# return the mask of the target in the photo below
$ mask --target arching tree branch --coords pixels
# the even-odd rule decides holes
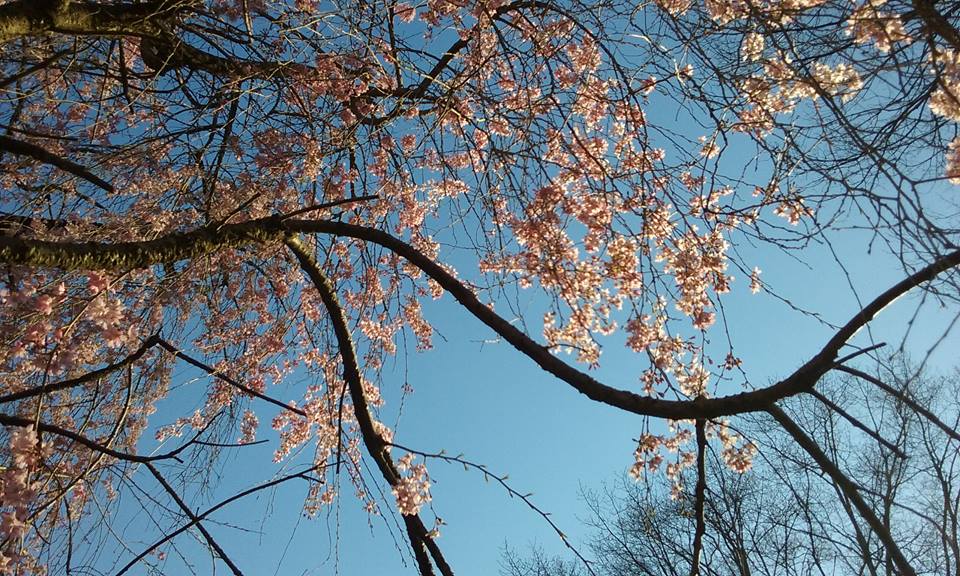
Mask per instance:
[[[894,285],[857,312],[827,343],[814,357],[786,378],[773,385],[753,391],[714,398],[700,398],[693,400],[663,400],[608,386],[563,361],[480,301],[472,291],[430,258],[396,237],[376,229],[334,221],[284,220],[280,217],[270,217],[246,222],[173,234],[150,241],[118,243],[62,243],[0,237],[0,263],[71,269],[130,269],[194,258],[225,248],[236,248],[257,244],[272,244],[293,233],[327,234],[355,238],[377,244],[389,249],[419,268],[451,294],[461,305],[512,345],[544,369],[591,399],[637,414],[678,420],[703,418],[707,419],[765,410],[777,401],[810,390],[822,376],[835,366],[835,359],[846,342],[888,305],[907,292],[934,278],[944,271],[960,265],[960,250],[949,253]]]

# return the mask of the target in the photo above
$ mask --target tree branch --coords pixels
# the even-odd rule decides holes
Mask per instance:
[[[290,221],[284,224],[292,231],[326,233],[362,239],[385,247],[403,257],[426,273],[475,316],[546,371],[566,382],[590,398],[637,414],[674,419],[709,419],[749,412],[762,411],[779,400],[811,389],[822,376],[833,367],[835,358],[847,340],[897,298],[946,270],[960,265],[960,250],[949,253],[901,281],[877,297],[848,321],[813,358],[788,377],[771,386],[753,391],[710,399],[702,398],[686,401],[661,400],[610,387],[566,363],[479,301],[472,291],[432,260],[408,244],[380,230],[345,223],[325,221]]]
[[[343,365],[343,376],[349,391],[363,442],[389,486],[396,486],[400,479],[400,475],[389,454],[389,447],[375,428],[364,394],[361,375],[349,327],[333,286],[323,273],[313,257],[296,238],[288,237],[285,242],[297,259],[301,267],[318,291],[322,301],[330,316]],[[430,536],[418,514],[403,516],[414,554],[423,576],[432,576],[433,571],[424,549],[429,551],[441,573],[445,576],[453,576],[452,570],[444,558],[439,548]]]
[[[390,441],[389,445],[409,453],[419,455],[427,459],[431,458],[441,460],[448,463],[454,463],[462,465],[465,469],[472,468],[482,473],[485,480],[492,478],[507,491],[509,496],[518,498],[529,508],[542,517],[558,536],[567,548],[577,556],[591,575],[597,576],[590,562],[571,542],[568,537],[552,519],[549,512],[545,512],[531,500],[532,493],[522,493],[515,489],[508,483],[506,475],[502,476],[489,471],[486,466],[466,459],[461,456],[449,456],[441,452],[431,453],[413,449]]]
[[[700,565],[703,547],[703,539],[706,529],[704,506],[706,495],[706,446],[707,442],[705,428],[706,420],[700,418],[695,422],[697,449],[697,482],[695,492],[694,512],[696,524],[691,562],[690,576],[700,576]]]
[[[872,437],[889,450],[902,459],[906,459],[907,455],[898,447],[884,438],[877,432],[871,429],[859,420],[847,412],[838,405],[814,389],[810,389],[808,393],[846,420],[852,425]]]
[[[78,377],[54,383],[45,384],[39,387],[24,390],[5,395],[0,397],[0,404],[12,402],[57,391],[69,389],[103,377],[129,365],[140,359],[149,349],[158,344],[159,336],[153,335],[146,339],[140,347],[129,355],[117,362],[90,372]]]
[[[881,541],[896,565],[902,576],[916,576],[916,572],[901,551],[890,532],[876,516],[873,511],[860,495],[856,487],[838,467],[834,464],[814,441],[781,409],[775,405],[771,405],[767,410],[773,417],[811,457],[823,471],[827,474],[842,493],[854,506]]]
[[[875,385],[887,393],[903,402],[913,410],[928,420],[940,429],[947,435],[955,440],[960,441],[960,434],[941,420],[929,410],[910,398],[906,390],[899,391],[888,385],[878,378],[857,369],[841,365],[834,368],[834,369],[851,374]]]
[[[355,238],[380,245],[391,250],[422,270],[455,298],[467,310],[542,368],[593,400],[637,414],[678,420],[703,418],[707,419],[765,410],[779,400],[810,390],[823,375],[835,366],[835,359],[847,340],[897,298],[941,273],[960,264],[960,249],[945,255],[885,291],[852,317],[813,358],[780,382],[757,390],[715,398],[700,398],[693,400],[663,400],[608,386],[563,361],[480,301],[472,291],[430,258],[394,236],[373,228],[332,221],[284,220],[280,215],[241,223],[202,228],[191,232],[172,234],[150,241],[115,243],[63,243],[0,237],[0,263],[68,269],[126,270],[199,257],[222,249],[279,242],[290,233],[327,234]]]
[[[155,264],[172,263],[214,253],[225,248],[236,248],[259,244],[275,244],[282,241],[284,234],[279,218],[272,217],[235,224],[201,228],[187,233],[174,233],[152,240],[133,242],[101,243],[93,242],[52,242],[5,237],[0,237],[0,261],[6,264],[56,268],[67,270],[127,270],[148,267]]]
[[[114,187],[108,182],[98,177],[83,166],[53,153],[38,145],[6,136],[0,134],[0,151],[20,156],[25,156],[60,169],[94,184],[108,192],[114,192]]]
[[[176,503],[179,508],[183,511],[204,537],[208,544],[227,565],[235,576],[243,576],[242,572],[230,558],[203,525],[200,520],[192,511],[170,484],[166,481],[153,464],[149,463],[144,464],[152,474]]]
[[[50,33],[103,36],[142,35],[158,35],[161,31],[161,23],[175,14],[186,10],[195,4],[190,0],[163,0],[139,3],[58,2],[31,0],[18,0],[0,5],[0,45],[20,37]]]
[[[166,459],[176,459],[181,452],[191,445],[190,441],[172,451],[151,456],[145,456],[117,451],[78,433],[55,425],[35,421],[34,419],[4,414],[0,414],[0,424],[5,426],[34,427],[39,431],[54,434],[68,438],[92,450],[120,460],[145,464]]]
[[[121,576],[155,550],[215,512],[231,503],[249,495],[285,482],[292,479],[300,478],[310,481],[305,471],[277,478],[242,491],[220,502],[197,515],[187,523],[173,531],[166,534],[159,540],[144,550],[120,569],[114,576]]]
[[[258,398],[274,405],[295,413],[306,418],[306,412],[294,406],[287,404],[257,391],[247,386],[206,364],[184,353],[170,343],[158,336],[156,342],[159,346],[173,355],[202,370],[208,374],[251,396]]]

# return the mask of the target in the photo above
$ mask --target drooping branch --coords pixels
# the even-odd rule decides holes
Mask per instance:
[[[85,167],[51,152],[41,146],[28,142],[0,135],[0,152],[6,152],[14,155],[25,156],[60,169],[73,175],[88,181],[109,192],[114,192],[114,187],[108,182],[97,176]]]
[[[513,498],[518,498],[530,509],[543,518],[558,536],[567,548],[580,559],[586,569],[592,576],[597,576],[590,561],[579,551],[551,517],[550,513],[545,511],[535,504],[531,499],[532,493],[523,493],[511,486],[506,475],[501,476],[492,472],[484,465],[466,459],[462,456],[450,456],[442,452],[435,452],[431,453],[413,449],[390,441],[389,445],[400,449],[406,452],[424,457],[426,459],[435,459],[450,463],[458,464],[467,469],[473,469],[479,471],[483,476],[484,480],[492,479],[503,488]]]
[[[543,369],[559,378],[590,398],[637,414],[674,419],[709,419],[749,412],[762,411],[779,400],[811,389],[822,376],[833,367],[835,359],[846,341],[888,305],[910,290],[934,278],[944,271],[960,265],[960,250],[949,253],[901,281],[883,293],[854,315],[814,357],[785,379],[771,386],[753,391],[710,399],[703,398],[687,401],[661,400],[610,387],[564,362],[480,301],[472,291],[431,259],[408,244],[380,230],[338,222],[322,221],[290,221],[285,224],[290,230],[325,233],[356,238],[384,246],[411,262],[439,284],[469,311],[517,349],[532,359]]]
[[[265,394],[259,392],[247,386],[223,373],[183,352],[163,338],[157,337],[157,344],[162,348],[171,354],[202,370],[211,376],[220,380],[248,395],[253,396],[274,405],[297,414],[306,418],[306,412],[301,409],[278,400]]]
[[[314,258],[297,238],[289,237],[285,242],[297,259],[301,267],[318,291],[332,323],[343,366],[343,375],[354,406],[354,411],[364,444],[385,479],[391,487],[396,486],[400,479],[400,474],[389,454],[389,447],[376,429],[364,395],[361,375],[351,334],[333,286],[323,273]],[[412,548],[422,576],[433,576],[433,570],[426,552],[430,555],[443,576],[453,576],[453,572],[417,513],[403,515]]]
[[[773,417],[794,439],[829,477],[846,498],[850,501],[881,541],[900,572],[901,576],[916,576],[916,572],[903,554],[889,530],[877,517],[859,493],[856,486],[803,430],[799,425],[795,422],[778,406],[772,405],[767,410]]]
[[[139,360],[149,349],[158,344],[159,336],[153,335],[145,340],[143,344],[129,355],[114,363],[104,367],[73,378],[11,393],[0,397],[0,405],[32,397],[44,395],[52,392],[69,389],[104,377]]]
[[[21,427],[26,428],[33,427],[40,432],[49,433],[67,438],[94,451],[120,460],[143,464],[170,459],[177,459],[180,453],[193,444],[191,440],[169,452],[147,456],[118,451],[91,439],[79,433],[59,426],[42,422],[37,422],[33,419],[0,413],[0,425]],[[200,430],[198,435],[204,431]]]

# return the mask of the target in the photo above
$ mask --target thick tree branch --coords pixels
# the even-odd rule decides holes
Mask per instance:
[[[270,217],[241,223],[204,228],[191,232],[173,234],[151,241],[116,243],[63,243],[0,237],[0,263],[69,269],[130,269],[199,257],[223,249],[278,242],[291,233],[327,234],[355,238],[380,245],[407,259],[439,284],[470,312],[513,346],[544,369],[591,399],[637,414],[672,419],[707,419],[765,410],[779,400],[810,390],[823,375],[835,366],[835,359],[846,342],[888,305],[910,290],[934,278],[944,271],[960,265],[960,250],[949,253],[901,281],[877,297],[849,320],[814,357],[786,378],[775,384],[758,390],[709,399],[681,400],[662,400],[607,386],[563,361],[481,302],[472,291],[431,259],[408,244],[380,230],[335,221],[285,220],[280,217]]]
[[[215,76],[234,79],[251,78],[269,79],[277,77],[302,77],[307,78],[317,73],[316,69],[309,65],[295,62],[263,61],[217,56],[194,47],[171,34],[165,34],[158,37],[146,36],[141,39],[140,50],[144,63],[147,67],[159,73],[180,69],[206,72]]]
[[[103,243],[89,242],[63,243],[0,237],[0,262],[12,265],[58,268],[65,270],[128,270],[148,267],[155,264],[172,263],[214,253],[222,249],[243,247],[255,244],[280,243],[284,235],[279,218],[268,218],[217,227],[209,227],[186,233],[175,233],[153,240],[136,242]]]
[[[161,33],[161,23],[175,14],[189,8],[194,3],[189,0],[163,0],[139,3],[64,2],[49,0],[19,0],[0,5],[0,45],[20,37],[50,33],[107,36],[132,35],[155,35]]]
[[[606,386],[587,374],[567,364],[481,302],[474,293],[435,262],[408,244],[380,230],[337,222],[321,221],[289,221],[284,224],[292,230],[333,234],[357,238],[384,246],[403,257],[422,270],[445,289],[463,306],[517,349],[532,359],[541,367],[592,399],[638,414],[675,419],[708,419],[748,412],[762,411],[779,400],[811,389],[822,376],[833,367],[835,359],[846,341],[871,320],[885,307],[910,290],[934,278],[943,271],[960,265],[960,250],[950,253],[906,278],[877,297],[848,321],[813,358],[785,379],[771,386],[753,391],[711,399],[701,398],[688,401],[661,400]]]

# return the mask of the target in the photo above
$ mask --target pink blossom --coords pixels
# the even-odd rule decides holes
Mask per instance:
[[[394,13],[397,18],[403,22],[410,23],[416,18],[416,9],[408,3],[397,3],[394,8]]]

